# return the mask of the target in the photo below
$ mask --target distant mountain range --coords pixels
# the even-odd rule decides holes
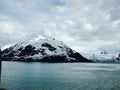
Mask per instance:
[[[38,38],[34,38],[23,42],[18,43],[2,51],[2,59],[5,61],[31,61],[40,62],[38,61],[43,62],[93,62],[89,60],[84,57],[80,54],[74,50],[72,49],[61,41],[60,41],[53,39]]]
[[[91,53],[87,53],[81,54],[90,60],[92,60],[94,62],[109,63],[118,62],[120,62],[120,47],[116,45],[112,46],[110,46],[106,47],[108,46],[100,48],[99,48],[97,52]]]
[[[116,44],[114,45],[110,45],[99,48],[99,49],[101,52],[99,53],[104,54],[120,54],[120,45]]]

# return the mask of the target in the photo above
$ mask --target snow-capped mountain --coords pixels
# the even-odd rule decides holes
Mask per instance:
[[[77,52],[73,50],[61,41],[60,41],[53,39],[48,39],[41,37],[43,38],[39,37],[41,38],[36,38],[29,40],[19,43],[16,44],[2,51],[2,59],[5,60],[22,61],[34,61],[51,62],[91,62],[91,61],[87,59],[82,56]]]
[[[120,46],[115,45],[111,47],[107,46],[109,47],[105,47],[99,48],[101,54],[119,54],[120,52]]]
[[[116,62],[120,62],[120,45],[118,44],[114,44],[116,45],[109,45],[103,46],[97,49],[98,50],[92,53],[83,53],[82,55],[88,59],[93,61],[94,62],[98,62],[105,63],[103,62],[108,63],[106,62],[110,63],[113,62],[111,63]]]

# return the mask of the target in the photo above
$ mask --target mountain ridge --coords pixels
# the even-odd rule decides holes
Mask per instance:
[[[6,60],[9,61],[32,61],[51,62],[93,62],[89,60],[84,57],[80,54],[74,50],[72,49],[61,41],[60,41],[53,39],[37,38],[33,38],[33,39],[19,43],[16,44],[2,51],[2,58],[5,62]]]

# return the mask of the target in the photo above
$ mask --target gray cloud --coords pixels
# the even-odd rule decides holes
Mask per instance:
[[[110,14],[111,18],[109,19],[112,20],[112,21],[120,19],[120,11],[119,13],[120,9],[120,4],[119,6],[120,0],[103,0],[103,5],[101,7],[102,9],[106,11],[106,12]]]
[[[30,37],[36,33],[42,34],[44,36],[51,37],[55,37],[56,39],[64,41],[66,43],[76,50],[83,52],[85,51],[86,52],[91,50],[95,50],[100,47],[107,45],[115,44],[120,42],[119,37],[120,39],[120,29],[119,31],[120,25],[120,15],[119,11],[120,7],[119,4],[120,0],[56,0],[43,0],[45,1],[37,0],[20,0],[22,1],[16,0],[11,0],[11,3],[7,0],[2,1],[2,3],[0,7],[0,17],[1,15],[0,22],[0,41],[1,45],[9,44],[14,43],[17,41],[23,40],[26,36],[30,38]]]

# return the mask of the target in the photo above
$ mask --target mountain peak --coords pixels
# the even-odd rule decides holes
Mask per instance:
[[[91,62],[82,56],[77,52],[72,49],[61,41],[56,40],[53,38],[46,38],[40,35],[37,37],[20,43],[18,43],[13,46],[2,51],[2,54],[3,60],[7,60],[22,61],[41,61],[45,62],[43,61],[54,62]]]

